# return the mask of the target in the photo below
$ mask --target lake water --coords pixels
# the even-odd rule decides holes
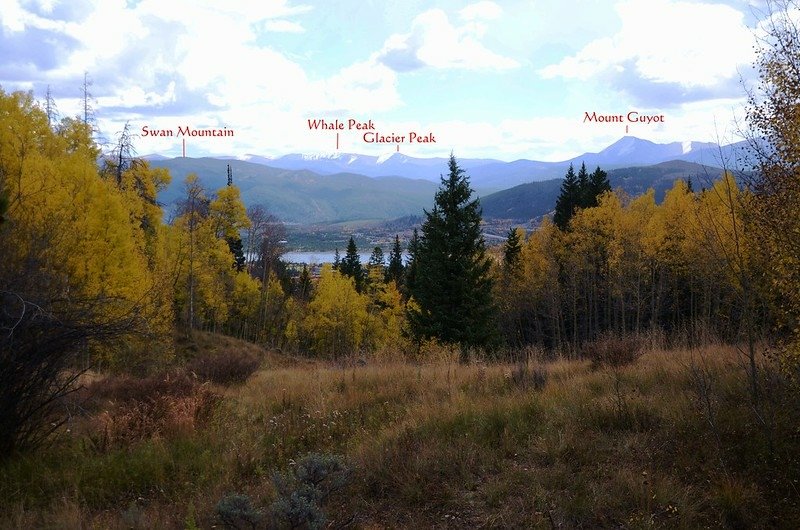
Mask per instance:
[[[329,263],[333,263],[335,251],[293,251],[282,254],[282,261],[289,263],[320,264]],[[359,253],[360,261],[365,264],[368,263],[371,253]],[[388,264],[389,252],[384,250],[384,261]],[[408,257],[406,253],[403,253],[403,261],[405,262]],[[340,251],[340,258],[344,258],[344,252]]]

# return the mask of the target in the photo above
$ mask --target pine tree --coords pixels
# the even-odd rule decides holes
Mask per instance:
[[[598,166],[588,179],[588,199],[585,206],[588,207],[595,207],[599,204],[598,197],[603,193],[611,190],[611,186],[606,172],[602,170]]]
[[[340,255],[338,248],[335,249],[333,264],[332,265],[332,269],[334,270],[338,270],[341,264],[341,260]]]
[[[393,280],[398,287],[400,287],[403,277],[404,268],[402,258],[402,249],[398,235],[396,235],[394,245],[389,256],[389,263],[386,271],[385,280],[387,283]]]
[[[579,182],[571,163],[561,187],[560,195],[557,199],[553,221],[561,230],[566,230],[574,211],[579,206],[580,191]]]
[[[409,309],[409,321],[412,333],[417,340],[433,338],[445,343],[458,344],[462,347],[462,360],[465,360],[466,348],[472,346],[491,346],[496,339],[495,310],[492,298],[492,280],[489,274],[490,260],[486,255],[485,244],[481,231],[481,211],[478,199],[471,200],[472,190],[465,172],[458,165],[455,158],[451,153],[448,177],[442,176],[433,209],[426,212],[415,260],[417,270],[412,295],[415,302]]]
[[[353,278],[356,289],[360,294],[364,286],[364,270],[361,264],[356,244],[352,236],[351,236],[349,240],[345,256],[341,261],[338,269],[341,274]]]

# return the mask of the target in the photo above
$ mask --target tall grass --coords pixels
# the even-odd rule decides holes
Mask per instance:
[[[97,442],[104,418],[119,418],[147,400],[137,396],[132,405],[123,399],[136,384],[108,392],[49,449],[12,462],[0,471],[0,527],[126,528],[155,526],[183,528],[189,516],[203,529],[219,523],[214,507],[231,491],[246,495],[263,509],[277,497],[271,479],[308,453],[343,454],[353,472],[348,490],[330,498],[327,516],[332,525],[355,521],[360,527],[682,527],[717,526],[740,527],[800,522],[797,487],[800,471],[797,403],[788,391],[774,392],[775,407],[760,421],[747,400],[748,391],[735,347],[716,346],[701,350],[652,350],[645,347],[630,362],[602,364],[564,360],[537,363],[530,354],[512,364],[457,364],[447,360],[431,364],[388,363],[346,367],[322,364],[270,363],[239,386],[198,385],[168,398],[174,402],[203,391],[217,396],[197,421],[146,431],[105,444]],[[146,409],[141,414],[168,419],[170,414]]]

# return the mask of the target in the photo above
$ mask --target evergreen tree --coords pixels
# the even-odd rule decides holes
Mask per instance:
[[[557,200],[554,214],[553,221],[561,230],[566,230],[568,226],[575,209],[579,206],[580,196],[580,190],[578,178],[571,163],[561,187],[560,194]]]
[[[598,166],[588,179],[588,199],[585,207],[596,207],[598,204],[598,197],[603,193],[611,190],[611,186],[606,172],[602,170]]]
[[[385,262],[383,250],[379,246],[375,246],[370,256],[367,267],[366,279],[371,286],[376,286],[383,283],[385,274],[384,272]]]
[[[693,185],[691,177],[687,177],[686,184],[688,194],[689,193],[694,193]]]
[[[462,347],[462,360],[468,346],[490,346],[496,339],[495,310],[492,298],[492,280],[489,274],[490,260],[486,255],[484,240],[481,233],[481,213],[478,199],[471,200],[472,190],[465,172],[458,165],[455,158],[451,153],[448,176],[442,178],[433,209],[425,212],[425,219],[414,262],[417,268],[412,294],[416,303],[411,305],[408,316],[412,334],[417,340],[435,338],[445,343],[458,344]]]
[[[512,270],[519,264],[522,248],[520,233],[516,228],[513,227],[509,229],[506,242],[503,249],[504,255],[504,268],[508,271]]]
[[[580,208],[584,208],[589,207],[594,197],[590,189],[589,176],[584,163],[583,162],[577,176],[579,192],[577,206]]]
[[[385,281],[387,282],[394,281],[399,288],[401,284],[403,277],[404,268],[402,260],[402,249],[398,235],[396,235],[394,245],[389,256],[389,263],[386,270]]]
[[[341,264],[341,260],[338,248],[335,249],[334,260],[332,266],[333,271],[334,270],[338,270]]]
[[[245,266],[245,259],[241,237],[227,237],[226,240],[230,251],[234,258],[234,261],[232,265],[235,270],[239,272],[243,271]]]
[[[404,293],[406,297],[410,297],[414,290],[417,276],[417,258],[419,251],[419,241],[418,230],[414,227],[412,238],[408,247],[408,258],[405,267],[404,285],[405,283]]]
[[[302,300],[309,300],[311,297],[312,283],[311,276],[309,272],[306,264],[304,264],[303,269],[299,277],[298,281],[297,292],[297,296]]]
[[[381,247],[375,246],[370,256],[368,264],[369,267],[378,267],[383,268],[385,265],[385,260],[383,251]]]
[[[345,256],[340,262],[338,270],[344,275],[353,278],[356,289],[360,294],[364,286],[364,270],[361,264],[357,248],[352,235],[349,240]]]

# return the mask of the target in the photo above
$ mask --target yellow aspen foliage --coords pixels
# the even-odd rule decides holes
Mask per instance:
[[[742,200],[738,186],[732,174],[726,171],[722,178],[716,181],[711,188],[701,194],[698,202],[696,220],[693,226],[693,238],[702,243],[700,247],[704,256],[704,262],[712,273],[718,277],[722,275],[727,283],[741,289],[741,278],[744,271],[747,250],[742,213]]]
[[[229,319],[234,322],[246,322],[251,321],[258,312],[260,304],[261,283],[245,271],[234,273],[229,314]]]
[[[147,238],[147,252],[151,257],[155,252],[157,227],[162,224],[163,212],[157,200],[158,193],[166,189],[171,180],[171,176],[166,168],[152,168],[147,161],[137,160],[122,174],[121,187],[132,214],[132,221],[143,229]]]
[[[308,312],[303,322],[302,329],[308,340],[310,348],[314,353],[329,358],[334,358],[357,353],[361,348],[368,319],[368,299],[357,292],[352,279],[344,276],[333,270],[330,265],[325,265],[315,290],[315,294],[308,306]]]
[[[646,247],[648,254],[662,266],[682,275],[688,274],[690,268],[696,261],[697,243],[691,236],[691,228],[697,217],[695,196],[688,188],[684,180],[676,180],[672,188],[667,192],[661,205],[656,211],[650,224],[646,238]]]
[[[12,289],[27,289],[29,295],[38,299],[60,300],[68,304],[70,300],[105,300],[107,319],[136,314],[147,331],[164,331],[165,313],[170,307],[160,303],[154,275],[144,251],[144,238],[140,224],[130,222],[135,214],[124,193],[99,177],[96,164],[97,151],[86,128],[66,119],[56,133],[48,127],[46,115],[33,104],[31,95],[18,93],[6,95],[0,91],[0,188],[10,200],[2,235],[3,257],[0,274]]]
[[[394,280],[386,283],[371,284],[369,316],[365,341],[370,349],[380,354],[392,350],[396,353],[404,349],[405,341],[403,334],[403,328],[405,324],[405,307],[401,294]]]
[[[241,200],[239,188],[233,185],[222,188],[217,191],[217,197],[210,204],[210,215],[213,221],[213,225],[215,233],[218,238],[225,238],[238,237],[241,230],[249,228],[251,224],[246,212],[246,208]]]

